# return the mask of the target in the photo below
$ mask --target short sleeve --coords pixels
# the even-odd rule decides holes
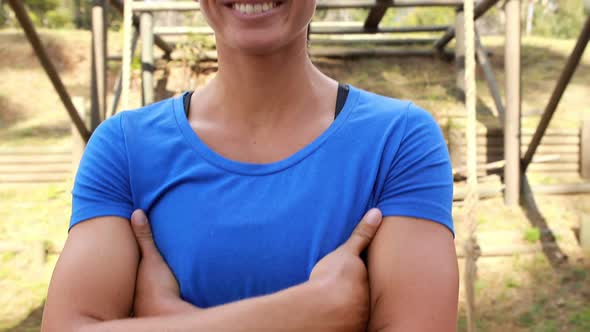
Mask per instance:
[[[382,191],[377,203],[384,216],[403,216],[424,219],[436,222],[445,226],[454,234],[452,215],[453,185],[452,168],[447,147],[440,128],[432,116],[426,111],[410,103],[407,111],[404,134],[394,155],[385,180]]]
[[[78,168],[72,192],[72,211],[70,223],[70,228],[81,222],[92,218],[108,216],[116,216],[129,219],[133,210],[133,202],[130,188],[129,171],[125,139],[122,128],[122,112],[104,122],[95,130],[88,143]]]

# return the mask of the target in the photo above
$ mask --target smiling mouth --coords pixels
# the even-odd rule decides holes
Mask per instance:
[[[270,2],[258,3],[231,3],[226,6],[242,14],[247,15],[255,15],[264,13],[273,10],[273,9],[282,5],[284,1],[268,1]]]

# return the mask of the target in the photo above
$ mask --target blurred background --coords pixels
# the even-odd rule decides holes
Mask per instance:
[[[477,155],[480,199],[473,218],[482,255],[477,260],[477,279],[471,280],[475,294],[475,328],[480,331],[590,331],[590,50],[582,54],[523,181],[525,192],[515,204],[507,204],[505,196],[502,111],[507,79],[505,50],[507,14],[505,1],[481,1],[476,4],[491,3],[476,23],[481,42],[477,72]],[[73,175],[84,144],[23,30],[10,1],[0,0],[0,331],[38,331],[50,275],[67,235]],[[23,5],[51,63],[89,131],[113,112],[136,107],[193,89],[207,82],[216,72],[215,42],[198,10],[137,10],[137,24],[147,11],[152,20],[146,22],[151,38],[138,37],[135,53],[129,58],[127,79],[122,72],[124,41],[123,1],[107,1],[104,11],[106,38],[92,38],[93,10],[102,6],[100,1],[68,0],[14,0]],[[455,172],[456,185],[454,213],[461,270],[464,259],[463,243],[469,236],[465,199],[466,115],[462,77],[463,42],[453,40],[443,49],[432,47],[444,34],[457,27],[461,4],[450,1],[421,1],[428,5],[387,8],[372,26],[366,18],[376,14],[375,7],[318,9],[314,22],[310,52],[320,69],[339,81],[388,96],[412,100],[433,114],[447,138]],[[522,41],[520,50],[522,151],[524,155],[576,45],[589,17],[581,0],[516,0]],[[462,286],[459,331],[467,331],[465,291]],[[173,51],[167,52],[153,42],[157,34]],[[106,57],[97,56],[92,45],[104,44]],[[171,1],[145,1],[148,5],[167,4]],[[99,63],[104,63],[104,78],[96,68]],[[404,31],[408,27],[429,27]]]

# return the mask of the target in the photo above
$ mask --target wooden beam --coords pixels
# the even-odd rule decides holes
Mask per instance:
[[[360,24],[340,24],[333,22],[315,22],[311,24],[311,33],[324,35],[328,34],[332,34],[336,35],[341,34],[362,34],[385,33],[405,33],[428,32],[439,32],[448,30],[448,26],[424,26],[402,27],[386,27],[378,28],[375,30],[368,30]],[[158,27],[154,28],[155,34],[164,36],[179,35],[187,35],[191,34],[200,35],[213,35],[214,31],[208,26],[195,27],[185,26],[178,27]]]
[[[465,23],[464,13],[462,9],[456,11],[455,16],[455,30],[457,35],[455,49],[455,86],[459,95],[459,100],[464,100],[465,96],[465,31],[464,27]]]
[[[558,195],[581,194],[586,194],[590,193],[590,183],[575,183],[571,184],[540,185],[532,185],[532,192],[545,195]],[[483,185],[478,188],[478,191],[480,198],[489,198],[501,196],[503,188],[503,185]],[[454,192],[454,201],[463,200],[466,193],[465,186],[457,186],[456,184]]]
[[[10,5],[16,16],[41,64],[52,83],[62,102],[71,120],[82,138],[87,142],[90,137],[90,132],[85,125],[71,99],[60,77],[58,72],[49,57],[21,0],[8,0],[8,4]]]
[[[368,31],[376,31],[388,8],[388,5],[394,2],[391,0],[377,0],[375,6],[371,8],[369,12],[366,20],[364,24],[364,28]]]
[[[496,117],[498,118],[500,127],[503,127],[504,123],[505,111],[499,87],[493,71],[493,68],[489,60],[486,52],[482,44],[478,33],[476,28],[475,34],[476,40],[476,53],[478,62],[484,73],[485,78],[496,107]]]
[[[341,45],[345,46],[366,45],[393,46],[420,45],[429,45],[435,40],[431,38],[381,38],[377,39],[359,38],[311,38],[311,45],[332,46],[336,46]]]
[[[132,56],[131,52],[133,35],[135,31],[139,31],[138,27],[135,27],[133,23],[133,17],[132,6],[127,5],[124,7],[123,20],[123,42],[121,70],[121,79],[122,89],[121,96],[123,109],[127,109],[129,106],[131,74]]]
[[[476,6],[474,12],[474,16],[476,20],[487,12],[490,8],[496,4],[500,0],[481,0]],[[455,27],[450,27],[447,31],[434,45],[435,48],[441,51],[445,48],[448,43],[455,37]]]
[[[311,24],[311,34],[359,34],[390,33],[409,33],[432,32],[440,32],[448,30],[448,26],[444,25],[430,26],[418,26],[396,27],[378,27],[375,29],[369,30],[361,24],[353,24],[349,23],[343,24],[339,24],[335,22],[315,22]]]
[[[164,36],[183,35],[213,35],[214,31],[208,26],[195,27],[187,26],[179,26],[177,27],[154,27],[154,34]]]
[[[165,57],[169,57],[172,52],[174,48],[165,41],[159,36],[155,34],[154,39],[155,44],[165,53]],[[120,14],[124,15],[124,7],[123,0],[109,0],[111,4]],[[139,31],[139,17],[136,15],[132,15],[133,26]]]
[[[79,134],[76,130],[74,126],[72,126],[72,146],[70,168],[71,173],[73,179],[77,172],[79,165],[81,159],[86,146],[86,142]],[[79,96],[73,98],[73,102],[77,109],[81,118],[85,120],[88,125],[90,121],[89,115],[86,109],[84,98]],[[52,168],[48,168],[52,165],[48,165],[43,163],[36,163],[31,165],[39,166],[47,172],[47,171]],[[21,167],[21,170],[27,171],[26,166],[20,163],[16,166]],[[57,172],[53,168],[50,172],[51,173]],[[28,173],[35,173],[28,170]],[[61,165],[59,164],[53,164],[56,165]]]
[[[520,154],[521,138],[520,134],[521,110],[521,36],[520,13],[520,0],[507,0],[506,5],[505,61],[506,111],[504,127],[504,158],[506,162],[504,170],[504,182],[506,187],[504,200],[506,205],[514,205],[519,204],[521,184]]]
[[[142,79],[142,106],[148,105],[154,102],[154,85],[153,74],[155,69],[154,56],[154,50],[153,46],[154,42],[153,22],[153,14],[149,12],[141,13],[140,24],[140,33],[142,40],[142,50],[141,57],[142,63],[141,67]]]
[[[388,47],[373,47],[369,48],[351,47],[312,47],[309,54],[313,57],[325,57],[344,58],[359,57],[382,56],[414,56],[433,57],[439,54],[439,53],[431,49],[403,49]],[[203,53],[201,60],[206,61],[217,61],[217,53],[214,51],[207,51]],[[171,56],[173,60],[178,60],[185,59],[186,55],[180,52],[174,52]],[[452,56],[452,53],[448,53],[447,56]]]
[[[533,192],[541,194],[553,195],[574,194],[583,194],[590,193],[590,183],[576,183],[572,184],[566,184],[544,185],[532,185]]]
[[[588,118],[583,120],[580,149],[580,174],[582,178],[589,179],[590,177],[590,118]]]
[[[557,248],[557,245],[554,243],[549,243],[547,244],[536,244],[526,245],[528,244],[501,246],[497,246],[490,248],[483,248],[480,254],[480,257],[492,258],[503,257],[509,257],[517,255],[528,254],[535,254],[543,251],[543,247]],[[464,258],[465,254],[462,249],[457,249],[457,258]]]
[[[585,49],[590,39],[590,15],[586,20],[581,33],[561,75],[551,96],[536,130],[535,134],[522,161],[522,167],[525,171],[532,159],[537,148],[541,141],[565,90],[569,83],[575,71],[578,66]]]
[[[107,24],[106,15],[107,9],[105,0],[94,0],[92,6],[91,25],[92,23],[92,56],[91,63],[92,67],[91,78],[91,94],[90,129],[93,131],[102,121],[105,117],[106,109],[106,68],[107,46]]]
[[[187,11],[199,11],[200,9],[198,2],[185,2],[171,1],[153,2],[133,1],[134,11],[148,11],[152,12],[161,11],[174,11],[178,12]],[[377,7],[376,0],[344,0],[336,1],[334,0],[322,1],[317,2],[316,8],[321,10],[338,9],[369,9]],[[387,7],[455,7],[463,5],[463,1],[459,0],[398,0],[394,1],[388,0]]]
[[[350,57],[377,56],[429,56],[433,57],[438,53],[430,49],[409,49],[405,50],[386,47],[360,48],[354,47],[346,48],[342,47],[336,47],[332,48],[311,48],[310,54],[315,57],[339,57],[343,58]]]

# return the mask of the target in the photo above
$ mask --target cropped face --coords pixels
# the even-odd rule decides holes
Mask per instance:
[[[260,55],[271,53],[293,42],[297,39],[305,39],[307,26],[314,14],[316,1],[314,0],[200,0],[201,10],[207,21],[215,32],[218,44],[222,43],[227,46],[247,53]]]

